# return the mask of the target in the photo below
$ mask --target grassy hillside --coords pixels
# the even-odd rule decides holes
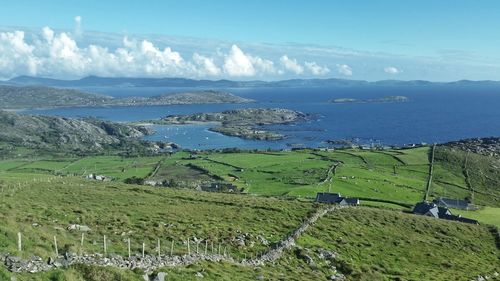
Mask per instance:
[[[25,257],[35,254],[44,257],[53,255],[53,235],[57,236],[60,252],[102,252],[102,236],[107,235],[108,253],[126,255],[126,238],[132,238],[132,252],[140,253],[142,241],[146,242],[146,253],[154,254],[157,238],[161,239],[164,251],[168,251],[169,241],[176,241],[174,254],[186,254],[186,245],[180,241],[198,238],[207,239],[227,246],[232,255],[240,258],[253,255],[265,249],[263,238],[271,243],[279,240],[296,227],[316,207],[308,202],[258,197],[246,195],[197,192],[181,189],[162,189],[114,183],[89,182],[76,177],[53,177],[29,182],[13,189],[4,187],[0,202],[0,252],[9,252]],[[490,274],[499,268],[498,252],[492,234],[485,227],[438,220],[383,209],[358,207],[336,211],[321,219],[298,240],[298,246],[288,251],[276,262],[255,268],[223,263],[202,262],[185,267],[163,268],[157,271],[167,272],[169,280],[197,280],[196,274],[202,274],[206,280],[247,280],[252,279],[275,280],[328,280],[336,271],[345,275],[350,280],[468,280],[479,274]],[[140,280],[143,273],[90,266],[74,266],[68,269],[35,274],[13,274],[0,267],[0,280],[14,276],[19,280]],[[81,232],[67,230],[67,226],[74,223],[89,226],[92,230],[86,233],[84,247],[80,246]],[[16,248],[17,231],[23,234],[23,252],[18,252]],[[242,233],[247,233],[249,238],[244,247],[238,244],[236,238]],[[324,250],[334,253],[336,258],[321,256]]]
[[[438,146],[436,153],[437,167],[433,192],[437,196],[441,196],[471,200],[475,204],[500,207],[500,158],[478,154],[444,146]]]
[[[317,257],[317,249],[324,248],[337,252],[339,257],[334,263],[348,273],[353,280],[468,280],[478,275],[483,275],[487,272],[492,273],[500,268],[498,250],[491,246],[496,244],[493,236],[485,227],[464,224],[384,210],[361,208],[351,208],[332,213],[319,220],[314,228],[299,240],[299,246],[303,247],[316,260],[321,271],[327,271],[331,266]]]

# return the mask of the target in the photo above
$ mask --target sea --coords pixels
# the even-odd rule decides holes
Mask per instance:
[[[252,149],[280,149],[329,147],[329,141],[345,140],[362,145],[405,146],[424,143],[440,143],[467,138],[500,136],[500,88],[492,86],[441,84],[430,84],[426,85],[380,85],[340,86],[249,88],[238,88],[216,89],[229,92],[242,97],[252,99],[257,102],[246,104],[221,104],[115,107],[85,107],[32,110],[26,112],[32,114],[51,115],[69,117],[86,117],[90,116],[112,121],[123,122],[157,119],[169,115],[215,112],[231,109],[244,108],[285,108],[300,111],[309,115],[309,120],[292,124],[268,126],[267,128],[285,135],[285,139],[277,141],[245,140],[240,138],[227,136],[210,131],[210,124],[153,126],[156,132],[145,139],[174,142],[187,149],[214,149],[229,148]],[[195,88],[131,87],[81,87],[80,90],[118,97],[144,96],[200,90]],[[341,98],[351,98],[363,100],[383,98],[389,96],[404,96],[409,98],[409,102],[381,103],[332,103],[331,100]]]

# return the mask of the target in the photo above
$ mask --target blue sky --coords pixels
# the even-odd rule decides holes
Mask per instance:
[[[31,41],[30,33],[41,32],[42,27],[49,27],[57,32],[66,32],[82,48],[94,44],[112,49],[119,48],[123,37],[151,42],[161,51],[168,47],[180,54],[183,60],[193,60],[193,53],[201,54],[221,69],[212,77],[257,78],[279,79],[284,78],[318,76],[373,80],[384,79],[424,79],[431,80],[486,79],[499,79],[500,45],[500,1],[434,0],[404,1],[400,0],[332,1],[230,1],[224,0],[202,1],[59,1],[2,1],[0,12],[0,25],[4,32],[24,31],[26,43]],[[241,56],[240,52],[249,57],[255,71],[233,72],[246,75],[231,75],[223,66],[225,59],[232,54]],[[266,73],[257,71],[258,58],[274,63],[275,71]],[[154,75],[168,75],[196,76],[193,71],[169,72],[165,68],[164,72],[155,72]],[[307,71],[313,63],[330,71]],[[50,76],[65,76],[61,73],[52,75],[47,69],[35,72]],[[92,74],[88,66],[86,70],[69,76]],[[75,15],[81,19],[78,33],[75,28]],[[294,61],[303,71],[292,66]],[[116,38],[117,42],[110,42],[111,37]],[[198,39],[190,42],[186,37]],[[315,47],[320,47],[321,51],[316,53]],[[201,71],[198,76],[205,76]]]

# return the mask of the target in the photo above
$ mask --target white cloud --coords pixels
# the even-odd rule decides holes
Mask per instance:
[[[273,62],[269,60],[263,59],[259,57],[251,57],[251,60],[255,68],[259,74],[259,75],[272,74],[276,74],[277,72],[274,66],[274,62]]]
[[[305,65],[310,72],[314,75],[325,75],[329,73],[330,71],[330,69],[328,67],[319,65],[315,62],[305,62]]]
[[[193,59],[194,63],[200,68],[198,68],[199,76],[216,76],[220,75],[221,71],[221,70],[214,62],[213,58],[209,58],[198,54],[199,53],[194,53],[193,55]]]
[[[151,40],[141,40],[125,37],[118,41],[112,49],[105,44],[84,44],[88,35],[82,40],[76,40],[77,35],[72,32],[56,32],[48,27],[44,27],[39,34],[27,37],[23,31],[16,31],[0,32],[0,79],[7,79],[22,75],[30,75],[68,79],[73,79],[91,75],[115,77],[119,76],[138,77],[215,77],[220,78],[245,77],[264,77],[268,79],[279,77],[292,77],[303,74],[312,75],[325,75],[331,71],[327,66],[321,66],[314,62],[299,63],[296,59],[278,53],[272,56],[280,58],[277,62],[245,52],[238,45],[233,45],[228,49],[224,49],[223,45],[214,47],[211,53],[205,49],[202,54],[191,49],[192,53],[184,57],[180,52],[169,47],[161,48]],[[82,19],[76,16],[75,21],[78,27]]]
[[[345,64],[337,64],[337,69],[339,73],[345,76],[352,76],[353,72],[351,67]]]
[[[237,45],[232,45],[230,52],[225,58],[224,67],[224,71],[230,76],[255,76],[255,69],[252,62],[250,57],[245,54]]]
[[[384,68],[384,72],[390,74],[399,74],[401,72],[398,68],[390,66],[391,67],[386,67]]]
[[[0,77],[11,77],[21,75],[36,75],[39,62],[34,53],[34,47],[26,43],[24,38],[25,34],[21,31],[17,31],[11,32],[0,33]]]
[[[302,74],[304,70],[302,66],[298,63],[296,59],[290,59],[287,55],[283,55],[280,59],[280,61],[285,70],[290,71],[298,75],[298,74]]]

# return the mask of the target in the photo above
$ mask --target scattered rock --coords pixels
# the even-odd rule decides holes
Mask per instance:
[[[155,278],[154,281],[165,281],[165,279],[167,275],[167,273],[163,272],[159,272]]]
[[[325,260],[325,259],[332,260],[336,258],[337,254],[337,253],[329,251],[321,248],[317,250],[319,258]]]
[[[203,278],[204,277],[202,273],[201,272],[197,272],[195,276],[199,278]]]
[[[75,231],[88,232],[92,230],[87,226],[85,225],[71,224],[67,227],[67,230],[71,231]]]

